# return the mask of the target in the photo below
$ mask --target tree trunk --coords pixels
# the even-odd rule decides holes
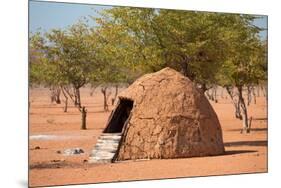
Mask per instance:
[[[117,83],[115,86],[115,94],[113,99],[112,100],[112,105],[114,105],[114,103],[116,100],[118,93],[118,87],[119,87]]]
[[[81,103],[80,90],[81,89],[77,88],[77,94],[78,106],[81,107]]]
[[[65,98],[65,101],[64,112],[67,112],[68,106],[68,99],[67,95],[64,90],[62,86],[61,89],[61,90]]]
[[[74,99],[75,97],[74,104],[77,108],[78,107],[77,96],[75,94]]]
[[[186,61],[184,61],[180,63],[181,67],[181,72],[184,76],[189,77],[190,76],[188,70],[188,66]]]
[[[247,86],[247,105],[249,106],[251,102],[251,90],[250,86]]]
[[[238,100],[235,104],[235,117],[238,119],[242,120],[242,117],[240,105],[241,101],[240,103],[240,99],[238,99]]]
[[[60,96],[60,88],[56,86],[50,88],[51,92],[51,102],[55,102],[56,104],[60,104],[61,103]]]
[[[74,102],[73,100],[75,107],[78,107],[78,101],[77,90],[74,86],[73,88],[74,100]]]
[[[66,97],[65,102],[64,112],[67,112],[68,106],[68,97],[67,99]]]
[[[251,88],[254,101],[254,104],[256,104],[256,93],[255,88],[256,87],[252,86],[252,90]]]
[[[247,109],[244,98],[243,99],[242,86],[237,86],[239,99],[240,103],[240,106],[242,110],[242,114],[243,128],[241,131],[241,133],[246,132],[244,133],[249,133],[250,131],[248,119],[248,114]]]
[[[217,103],[218,102],[217,97],[217,86],[214,86],[213,89],[213,94],[212,92],[214,102]]]
[[[233,104],[235,108],[235,117],[238,119],[242,120],[241,110],[240,109],[240,101],[239,96],[236,102],[236,100],[235,100],[233,92],[229,86],[226,86],[226,90],[230,97]]]
[[[81,127],[82,130],[86,130],[87,128],[86,127],[86,123],[87,109],[86,111],[85,106],[83,106],[80,111],[82,116],[82,120]]]
[[[69,91],[67,87],[61,87],[61,89],[63,93],[66,98],[65,109],[65,113],[67,110],[68,99],[67,94],[75,105],[75,102],[76,104],[75,106],[77,107],[81,114],[81,120],[82,120],[81,124],[81,128],[82,130],[86,130],[86,121],[87,111],[84,105],[83,108],[81,105],[80,92],[79,88],[73,88],[74,95],[74,99],[73,96],[70,91]]]
[[[90,97],[91,95],[92,97],[96,89],[99,85],[97,84],[95,85],[91,85]]]
[[[56,91],[57,95],[56,94],[57,98],[56,96],[56,102],[57,104],[61,104],[60,95],[61,91],[60,88],[57,88],[57,93]]]
[[[191,60],[192,59],[188,56],[184,54],[177,54],[181,57],[181,61],[180,62],[176,62],[176,64],[180,65],[180,67],[181,71],[180,71],[183,75],[187,77],[192,81],[194,81],[195,77],[195,76],[192,72],[189,66],[189,64]]]
[[[54,89],[52,88],[50,88],[51,92],[50,96],[51,100],[51,103],[55,102],[56,97],[55,96]]]
[[[104,99],[104,111],[108,111],[107,97],[107,87],[103,87],[105,88],[101,88],[101,91],[103,95]]]
[[[266,91],[265,86],[261,86],[261,89],[263,93],[263,96],[266,97]]]
[[[82,108],[81,105],[80,90],[80,88],[74,88],[74,93],[75,93],[74,97],[75,97],[74,105],[78,107],[78,108]]]

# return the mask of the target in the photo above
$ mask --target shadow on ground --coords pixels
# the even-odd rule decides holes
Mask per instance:
[[[259,118],[254,118],[251,120],[256,120],[267,121],[269,119],[266,117],[257,117]]]
[[[29,169],[31,170],[32,169],[47,169],[62,168],[66,167],[71,168],[75,168],[80,167],[84,165],[83,163],[75,163],[63,161],[57,160],[59,161],[43,162],[37,163],[29,165]]]
[[[251,128],[251,130],[249,131],[253,132],[257,132],[262,131],[260,132],[265,131],[269,130],[266,128],[265,128]],[[234,131],[241,132],[241,129],[229,129],[229,131]]]
[[[223,155],[234,155],[238,154],[251,153],[258,152],[255,150],[228,150],[230,151],[225,151],[225,154]]]
[[[267,146],[268,144],[267,140],[263,141],[244,141],[232,142],[228,142],[224,143],[225,148],[226,147],[237,146]]]

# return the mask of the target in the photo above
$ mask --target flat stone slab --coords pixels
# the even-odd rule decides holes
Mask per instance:
[[[29,136],[29,139],[32,140],[53,140],[58,138],[58,136],[54,135],[33,135]]]
[[[112,162],[113,157],[114,157],[116,152],[118,148],[121,137],[121,133],[112,133],[114,134],[107,133],[103,133],[98,139],[98,140],[92,151],[90,156],[89,163],[108,163]]]
[[[89,159],[89,163],[110,163],[113,161],[110,159],[99,159],[101,158],[97,159],[91,158]]]
[[[85,152],[80,148],[69,148],[71,149],[67,149],[63,151],[63,155],[69,156],[74,155],[82,154]]]
[[[122,136],[101,136],[100,138],[104,140],[118,140],[119,141],[121,137]]]

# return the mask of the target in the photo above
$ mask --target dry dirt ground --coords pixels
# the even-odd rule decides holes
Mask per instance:
[[[234,118],[234,110],[233,106],[229,100],[220,98],[218,103],[211,103],[219,118],[223,131],[223,138],[226,151],[225,155],[205,157],[201,157],[161,160],[129,161],[110,164],[91,164],[87,163],[89,155],[104,127],[110,112],[103,112],[103,97],[99,89],[96,90],[93,96],[90,96],[90,90],[86,88],[82,89],[81,95],[82,103],[88,108],[87,121],[88,130],[80,130],[81,115],[77,109],[71,104],[67,113],[63,113],[63,104],[51,104],[48,89],[37,88],[30,90],[29,133],[29,186],[42,186],[92,183],[135,180],[202,176],[262,172],[267,172],[267,109],[266,102],[264,97],[257,97],[257,104],[251,104],[249,108],[249,114],[253,117],[252,126],[252,132],[249,134],[240,134],[240,129],[242,125],[241,121]],[[81,148],[86,152],[76,156],[66,156],[56,152],[75,147]]]

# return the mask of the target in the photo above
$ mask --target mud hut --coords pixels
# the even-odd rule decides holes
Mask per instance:
[[[170,68],[165,68],[160,71],[142,76],[138,79],[118,96],[119,100],[110,116],[106,127],[103,132],[105,134],[118,134],[120,138],[116,144],[117,146],[116,151],[113,156],[112,161],[142,159],[181,158],[188,157],[218,155],[224,153],[224,149],[221,126],[215,112],[207,99],[194,85],[192,81],[185,77],[180,73]]]

